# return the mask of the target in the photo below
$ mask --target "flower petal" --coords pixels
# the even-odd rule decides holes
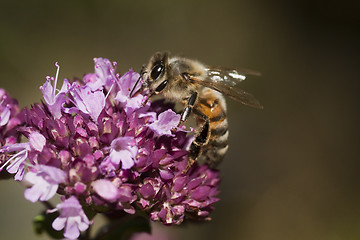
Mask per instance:
[[[104,199],[110,201],[110,202],[114,202],[117,200],[118,196],[118,190],[115,185],[111,182],[107,180],[103,179],[101,179],[94,181],[92,184],[92,186],[95,192]]]
[[[45,137],[41,134],[37,132],[31,132],[29,136],[29,139],[30,147],[35,150],[41,152],[46,143],[46,141]]]
[[[52,226],[53,228],[58,231],[62,230],[65,226],[66,220],[68,220],[64,217],[58,217],[53,221]]]
[[[75,219],[71,218],[69,218],[66,224],[64,232],[64,236],[69,239],[77,239],[80,235],[80,231],[76,222]]]
[[[158,120],[153,123],[149,125],[149,128],[153,130],[156,134],[160,136],[163,135],[174,136],[171,130],[177,127],[178,124],[181,116],[170,109],[168,110],[163,112],[159,114],[158,119]]]

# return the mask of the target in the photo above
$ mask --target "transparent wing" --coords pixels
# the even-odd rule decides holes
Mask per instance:
[[[189,76],[189,80],[200,85],[211,88],[224,94],[235,100],[240,102],[245,105],[260,109],[264,108],[259,102],[252,94],[248,93],[243,90],[238,88],[237,84],[245,79],[246,77],[235,70],[213,69],[208,68],[207,70],[208,74],[208,78],[203,80],[195,77]]]
[[[208,80],[211,82],[221,82],[226,85],[233,86],[234,86],[238,83],[246,79],[246,76],[251,75],[258,76],[262,75],[260,73],[255,71],[244,69],[243,69],[239,71],[234,69],[230,69],[221,67],[207,67],[205,69],[208,75]]]

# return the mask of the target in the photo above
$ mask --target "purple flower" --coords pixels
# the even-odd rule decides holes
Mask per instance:
[[[31,202],[35,202],[39,200],[42,201],[46,201],[52,198],[55,194],[57,190],[60,183],[64,183],[66,179],[66,173],[58,168],[50,166],[42,165],[36,165],[36,172],[28,172],[25,176],[25,180],[33,185],[32,187],[25,190],[25,198]]]
[[[114,83],[118,79],[115,73],[115,69],[114,64],[116,67],[116,63],[111,63],[108,59],[100,58],[94,58],[95,66],[95,73],[91,73],[91,75],[87,74],[85,79],[84,80],[87,86],[88,86],[94,91],[100,89],[104,88],[102,87],[110,88]]]
[[[89,228],[90,222],[83,210],[82,207],[76,197],[72,196],[61,203],[57,205],[55,210],[60,211],[60,216],[55,219],[52,225],[54,229],[59,231],[64,229],[64,237],[71,239],[76,239],[80,236],[80,232]]]
[[[56,206],[61,216],[52,223],[55,230],[65,229],[64,237],[74,240],[89,227],[90,222],[82,210],[82,206],[98,211],[122,211],[126,214],[136,214],[147,215],[152,221],[159,221],[166,225],[181,224],[185,219],[208,220],[213,208],[212,204],[217,201],[219,177],[217,171],[211,169],[206,165],[195,164],[185,173],[188,162],[188,150],[193,138],[183,126],[177,127],[181,116],[173,111],[173,105],[166,104],[162,101],[151,102],[151,98],[144,107],[143,100],[148,97],[142,92],[130,97],[130,93],[140,75],[131,70],[122,76],[116,73],[113,65],[108,59],[96,58],[95,73],[86,74],[83,80],[70,83],[66,80],[57,94],[55,89],[58,73],[55,79],[48,78],[42,87],[45,103],[35,104],[19,113],[15,114],[15,104],[11,105],[7,97],[0,106],[0,129],[9,129],[6,136],[1,139],[4,145],[0,151],[2,166],[0,170],[6,166],[7,172],[16,173],[15,180],[21,180],[26,172],[25,179],[33,185],[25,191],[25,198],[33,202],[50,200],[57,193],[68,199]],[[24,143],[20,143],[20,132],[24,136]],[[54,87],[49,83],[54,80]],[[140,84],[135,90],[139,90]]]
[[[130,69],[130,71],[124,74],[119,80],[119,90],[116,95],[115,100],[119,101],[122,107],[124,108],[127,113],[131,113],[135,110],[140,108],[143,102],[144,96],[140,94],[134,97],[130,97],[131,90],[132,90],[135,84],[135,83],[140,76],[139,74]],[[140,89],[140,85],[138,84],[136,88],[135,87],[134,92],[138,91]]]
[[[120,137],[118,138],[113,140],[111,144],[111,148],[109,156],[110,161],[116,166],[119,166],[121,162],[121,168],[124,169],[130,169],[134,164],[134,160],[136,156],[138,151],[138,147],[134,144],[136,144],[134,138],[130,137]]]
[[[25,171],[25,161],[27,160],[29,151],[32,150],[41,152],[45,144],[46,138],[45,140],[44,136],[37,132],[31,132],[29,135],[29,143],[18,143],[6,146],[1,149],[0,152],[18,152],[13,155],[1,166],[0,171],[6,166],[9,165],[6,169],[9,173],[14,174],[16,173],[15,180],[20,181],[23,179]]]
[[[92,184],[92,186],[95,192],[104,199],[110,202],[115,202],[117,199],[119,195],[118,189],[113,183],[108,180],[102,179],[101,179],[94,181]]]
[[[65,98],[66,94],[69,90],[70,86],[70,84],[66,78],[64,81],[62,87],[56,95],[57,88],[56,90],[56,87],[60,68],[57,62],[56,64],[57,70],[55,79],[48,76],[45,83],[40,88],[43,94],[44,98],[45,101],[49,110],[52,114],[54,118],[60,118],[61,116],[61,112],[63,105],[65,102]],[[54,85],[52,86],[50,81],[54,81]]]
[[[0,151],[7,152],[17,152],[17,153],[13,155],[1,166],[0,171],[2,171],[5,166],[7,166],[6,170],[11,174],[15,174],[16,172],[15,179],[15,180],[20,181],[22,180],[24,176],[24,172],[25,168],[24,163],[26,160],[28,156],[28,152],[31,148],[29,143],[16,143],[18,144],[13,144],[8,146],[2,147],[4,148]]]
[[[7,145],[14,144],[19,141],[20,133],[15,129],[22,124],[23,120],[23,115],[20,113],[17,101],[15,99],[11,98],[9,94],[5,90],[0,88],[0,147]],[[2,160],[1,153],[0,154],[0,160]]]
[[[163,135],[174,136],[171,131],[171,130],[176,128],[180,120],[180,116],[170,109],[166,111],[159,114],[158,119],[148,126],[151,129],[159,136]]]
[[[102,91],[103,90],[95,91],[93,92],[90,87],[86,86],[80,86],[79,84],[75,83],[74,83],[69,91],[73,99],[75,107],[70,108],[65,110],[66,112],[71,113],[77,113],[81,112],[85,114],[90,116],[95,122],[103,109],[105,105],[105,97]]]
[[[5,105],[7,106],[4,106],[0,114],[0,125],[1,127],[7,124],[9,121],[11,113],[11,110],[10,105]]]
[[[37,151],[41,152],[43,149],[46,143],[46,141],[45,137],[41,134],[37,132],[31,132],[29,136],[29,143],[31,148]]]
[[[140,195],[143,198],[139,200],[139,205],[144,209],[152,208],[150,216],[153,221],[160,221],[168,225],[175,224],[179,224],[183,221],[186,213],[191,218],[209,220],[209,214],[213,209],[212,204],[218,201],[216,197],[218,193],[217,187],[219,182],[218,172],[210,169],[205,165],[200,166],[194,165],[188,172],[186,175],[182,174],[175,174],[173,178],[163,182],[161,175],[151,178],[145,179],[144,184],[139,190]]]

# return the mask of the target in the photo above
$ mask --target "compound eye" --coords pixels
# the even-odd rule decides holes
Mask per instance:
[[[163,63],[162,62],[160,63],[155,64],[155,65],[152,70],[150,75],[153,80],[155,80],[160,77],[163,73],[165,68]]]

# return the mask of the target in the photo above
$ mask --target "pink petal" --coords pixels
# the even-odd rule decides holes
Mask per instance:
[[[42,201],[47,201],[53,197],[56,193],[58,188],[58,185],[48,185],[46,190],[48,191],[44,191],[42,195],[40,196],[39,200]]]
[[[109,202],[114,202],[117,200],[118,196],[118,190],[114,184],[111,184],[113,183],[109,181],[104,179],[99,179],[101,180],[97,180],[91,184],[95,192],[100,196],[106,200],[111,201]]]
[[[54,229],[58,231],[62,230],[65,226],[65,224],[67,219],[63,217],[59,217],[57,218],[56,218],[52,224],[52,226]]]
[[[65,227],[64,234],[65,237],[72,240],[72,239],[76,239],[80,236],[80,232],[76,223],[74,219],[70,218],[69,218]]]
[[[134,161],[133,158],[129,152],[127,150],[125,153],[125,150],[121,160],[122,164],[121,168],[127,170],[125,169],[129,169],[134,165]]]
[[[149,128],[153,130],[158,136],[165,135],[173,136],[172,132],[170,131],[174,128],[176,128],[181,116],[170,109],[168,110],[163,112],[159,114],[158,119],[158,120],[153,123],[149,125]]]
[[[22,165],[20,165],[16,174],[14,178],[14,180],[18,181],[22,181],[22,180],[24,176],[25,171],[25,167],[22,163]]]
[[[32,132],[31,134],[30,132],[29,139],[30,146],[33,150],[34,149],[38,151],[41,152],[46,143],[46,141],[45,137],[41,134],[37,132]]]
[[[174,177],[174,173],[169,169],[161,169],[159,170],[161,178],[163,178],[165,180],[169,180],[173,178]]]
[[[10,108],[9,107],[5,107],[5,109],[1,112],[0,117],[0,126],[3,126],[7,124],[10,118],[11,114]]]

